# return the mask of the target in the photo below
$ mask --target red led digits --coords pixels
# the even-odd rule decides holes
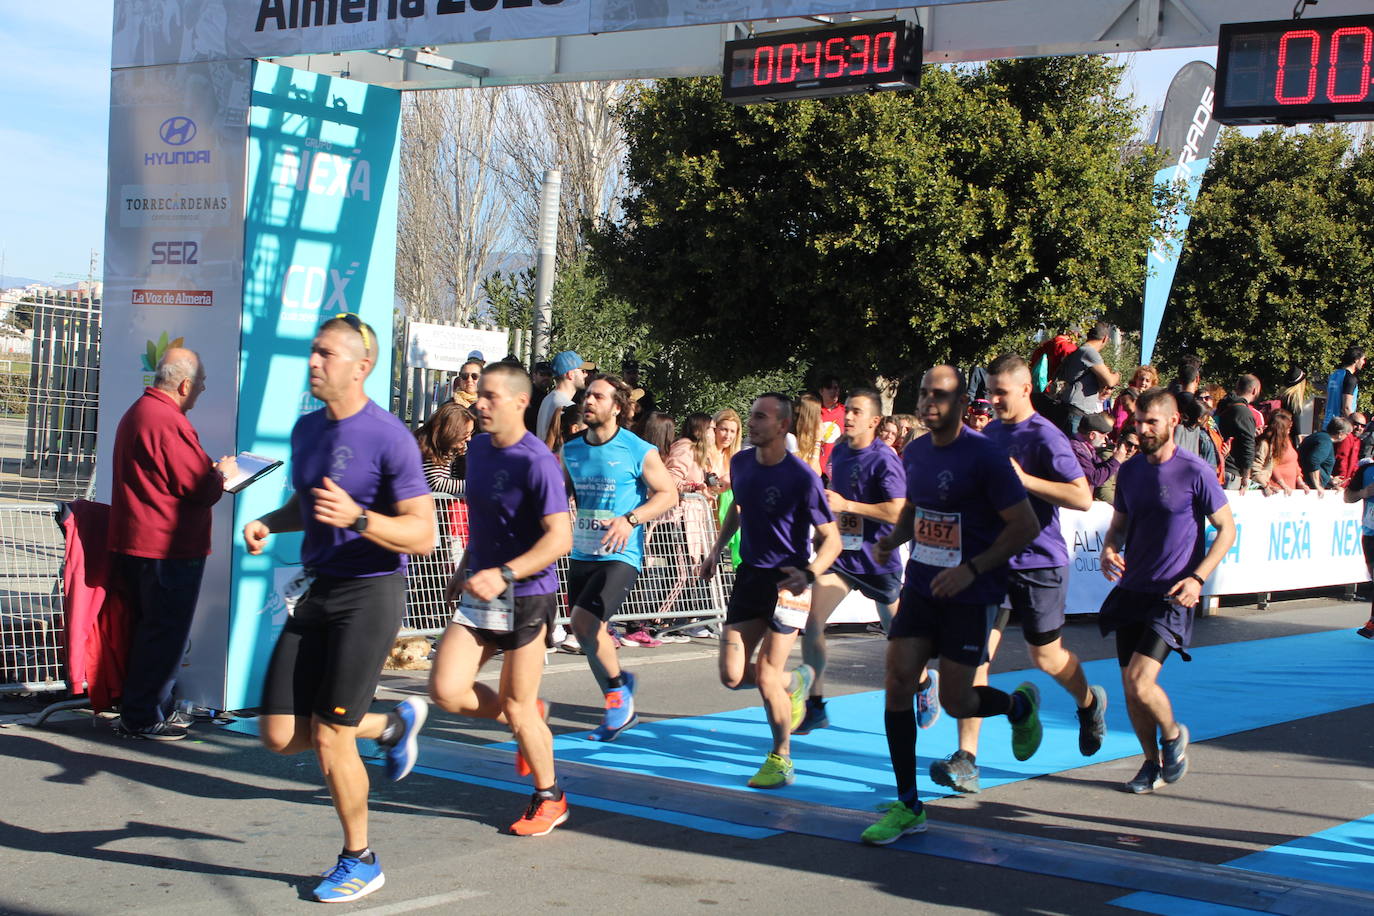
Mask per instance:
[[[873,72],[878,73],[891,72],[895,67],[895,53],[897,40],[895,31],[888,31],[877,34],[874,39],[873,66]],[[884,43],[887,47],[884,53]],[[886,58],[882,59],[885,52]]]
[[[1374,49],[1374,30],[1367,27],[1347,27],[1338,29],[1333,33],[1330,45],[1327,87],[1327,96],[1331,103],[1350,103],[1363,101],[1369,94],[1371,79],[1371,53]],[[1361,40],[1362,52],[1362,66],[1357,84],[1358,91],[1350,93],[1339,93],[1335,90],[1341,62],[1340,57],[1342,38],[1358,36]]]
[[[1318,81],[1317,67],[1321,48],[1320,34],[1313,30],[1299,30],[1286,33],[1279,41],[1278,68],[1275,90],[1275,98],[1278,103],[1284,105],[1296,105],[1310,103],[1316,96]],[[1306,92],[1303,96],[1285,96],[1285,82],[1288,75],[1288,57],[1290,43],[1294,40],[1309,40],[1310,44]]]
[[[764,45],[756,49],[753,65],[753,85],[766,85],[772,82],[772,77],[775,54],[773,47]],[[763,62],[766,53],[766,64]]]
[[[846,43],[845,39],[838,37],[828,39],[825,43],[825,60],[827,64],[835,64],[834,72],[817,73],[825,78],[833,78],[844,74],[846,66],[846,58],[845,51]],[[833,46],[839,46],[839,52],[832,51]]]
[[[775,81],[779,83],[789,83],[795,80],[799,69],[798,64],[798,45],[791,43],[780,45],[777,51],[777,64],[775,72]]]
[[[814,98],[915,87],[918,83],[921,63],[920,28],[907,22],[887,21],[759,35],[725,42],[723,89],[725,98],[740,105],[799,98]],[[1348,47],[1346,57],[1353,53]]]
[[[862,50],[854,50],[850,52],[851,62],[857,57],[859,62],[856,69],[852,70],[850,75],[856,76],[863,75],[869,72],[871,39],[869,35],[862,34],[853,36],[850,42],[851,47],[862,45]]]

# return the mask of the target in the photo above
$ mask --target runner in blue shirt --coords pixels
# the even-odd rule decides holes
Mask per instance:
[[[913,542],[898,610],[889,632],[884,723],[898,796],[882,819],[862,832],[862,841],[880,846],[926,828],[926,815],[917,794],[915,696],[922,671],[937,654],[941,661],[940,700],[945,711],[958,718],[1007,715],[1012,724],[1012,747],[1017,759],[1028,759],[1038,748],[1041,736],[1036,687],[1025,682],[1012,694],[973,683],[977,668],[987,660],[988,640],[1006,592],[1006,562],[1030,544],[1040,528],[1025,491],[1002,450],[961,421],[969,400],[965,378],[952,366],[937,366],[922,376],[918,402],[920,417],[931,433],[908,444],[903,454],[907,480],[907,502],[892,533],[876,542],[875,560],[883,563],[900,544]]]
[[[1018,613],[1031,660],[1053,678],[1072,696],[1078,711],[1080,753],[1089,757],[1099,750],[1105,735],[1106,692],[1101,686],[1089,685],[1077,655],[1064,647],[1061,631],[1065,621],[1069,557],[1059,522],[1059,507],[1086,510],[1092,506],[1092,493],[1066,434],[1035,411],[1030,398],[1032,382],[1029,367],[1021,357],[1009,353],[992,362],[988,370],[990,400],[997,417],[983,433],[1010,456],[1012,465],[1027,492],[1042,529],[1030,545],[1009,561],[1008,593],[1010,610]],[[931,780],[961,792],[979,792],[979,772],[976,761],[981,718],[959,719],[959,750],[930,766]],[[988,663],[995,655],[1010,615],[1004,608],[989,638]],[[979,667],[974,684],[987,685],[989,663]]]
[[[738,529],[740,533],[740,557],[720,645],[719,675],[722,684],[730,689],[759,688],[772,735],[773,748],[748,785],[757,788],[781,788],[795,779],[790,753],[790,734],[803,718],[812,672],[804,663],[788,677],[785,668],[798,631],[806,622],[810,606],[810,588],[840,552],[840,538],[819,478],[802,460],[786,451],[786,436],[792,420],[792,401],[783,394],[767,393],[755,400],[746,423],[753,448],[735,454],[730,465],[734,502],[727,513],[714,546],[702,564],[700,577],[709,581],[722,552]],[[818,541],[814,559],[809,559],[813,527]]]
[[[1350,480],[1344,493],[1344,502],[1351,503],[1364,500],[1361,529],[1362,537],[1362,547],[1367,569],[1374,575],[1374,462],[1365,461],[1360,464]],[[1374,639],[1374,607],[1371,607],[1371,615],[1369,621],[1356,630],[1357,634],[1368,639]]]
[[[625,428],[630,418],[631,388],[616,376],[603,376],[587,384],[583,408],[586,430],[563,445],[562,458],[577,505],[568,580],[571,627],[585,654],[592,672],[606,699],[603,723],[588,736],[591,740],[610,741],[638,721],[634,705],[635,676],[619,666],[616,646],[605,624],[617,612],[639,576],[644,549],[644,524],[673,509],[678,503],[677,489],[656,448]]]
[[[826,665],[825,627],[833,611],[853,589],[874,601],[884,630],[890,626],[901,588],[901,560],[894,555],[881,565],[873,558],[874,544],[890,532],[905,503],[906,473],[896,452],[875,438],[882,416],[880,395],[870,388],[853,388],[845,404],[844,437],[832,450],[827,498],[836,517],[843,550],[829,571],[818,578],[803,639],[803,659],[815,672],[804,718],[792,734],[801,735],[830,725],[823,697],[823,678]],[[937,676],[930,671],[924,679],[917,697],[918,725],[928,729],[938,717]]]

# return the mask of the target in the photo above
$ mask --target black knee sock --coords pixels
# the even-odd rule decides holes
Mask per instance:
[[[806,702],[807,708],[814,709],[819,709],[823,708],[825,704],[822,696],[818,695],[808,696]]]
[[[1011,695],[995,688],[984,686],[978,686],[973,689],[978,698],[978,707],[972,717],[983,718],[1011,713],[1013,709],[1013,700]]]
[[[916,783],[916,719],[914,709],[909,708],[904,710],[886,710],[884,716],[885,729],[898,797],[902,800],[915,797]]]

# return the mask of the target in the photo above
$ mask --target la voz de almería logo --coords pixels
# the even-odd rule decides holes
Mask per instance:
[[[211,151],[207,149],[184,149],[197,137],[198,129],[194,120],[184,115],[177,115],[164,120],[158,130],[158,136],[165,145],[174,149],[145,152],[145,166],[186,165],[207,164],[211,162]]]

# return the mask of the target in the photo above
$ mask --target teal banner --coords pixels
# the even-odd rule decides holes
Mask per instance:
[[[1147,258],[1147,268],[1142,325],[1141,365],[1150,362],[1172,286],[1184,240],[1191,216],[1189,207],[1199,194],[1202,178],[1209,164],[1209,158],[1202,158],[1160,169],[1156,175],[1156,186],[1163,187],[1178,183],[1183,185],[1184,199],[1174,208],[1162,216],[1158,224],[1154,244]]]
[[[255,64],[250,108],[237,440],[239,448],[288,462],[285,468],[249,487],[237,498],[225,709],[257,707],[267,660],[288,614],[279,589],[300,567],[300,534],[274,534],[262,556],[249,557],[238,533],[249,520],[278,508],[290,498],[290,433],[298,417],[323,406],[308,393],[308,364],[311,342],[320,322],[340,312],[356,312],[379,332],[379,359],[366,384],[370,398],[389,409],[390,396],[399,152],[400,92],[261,62]]]

